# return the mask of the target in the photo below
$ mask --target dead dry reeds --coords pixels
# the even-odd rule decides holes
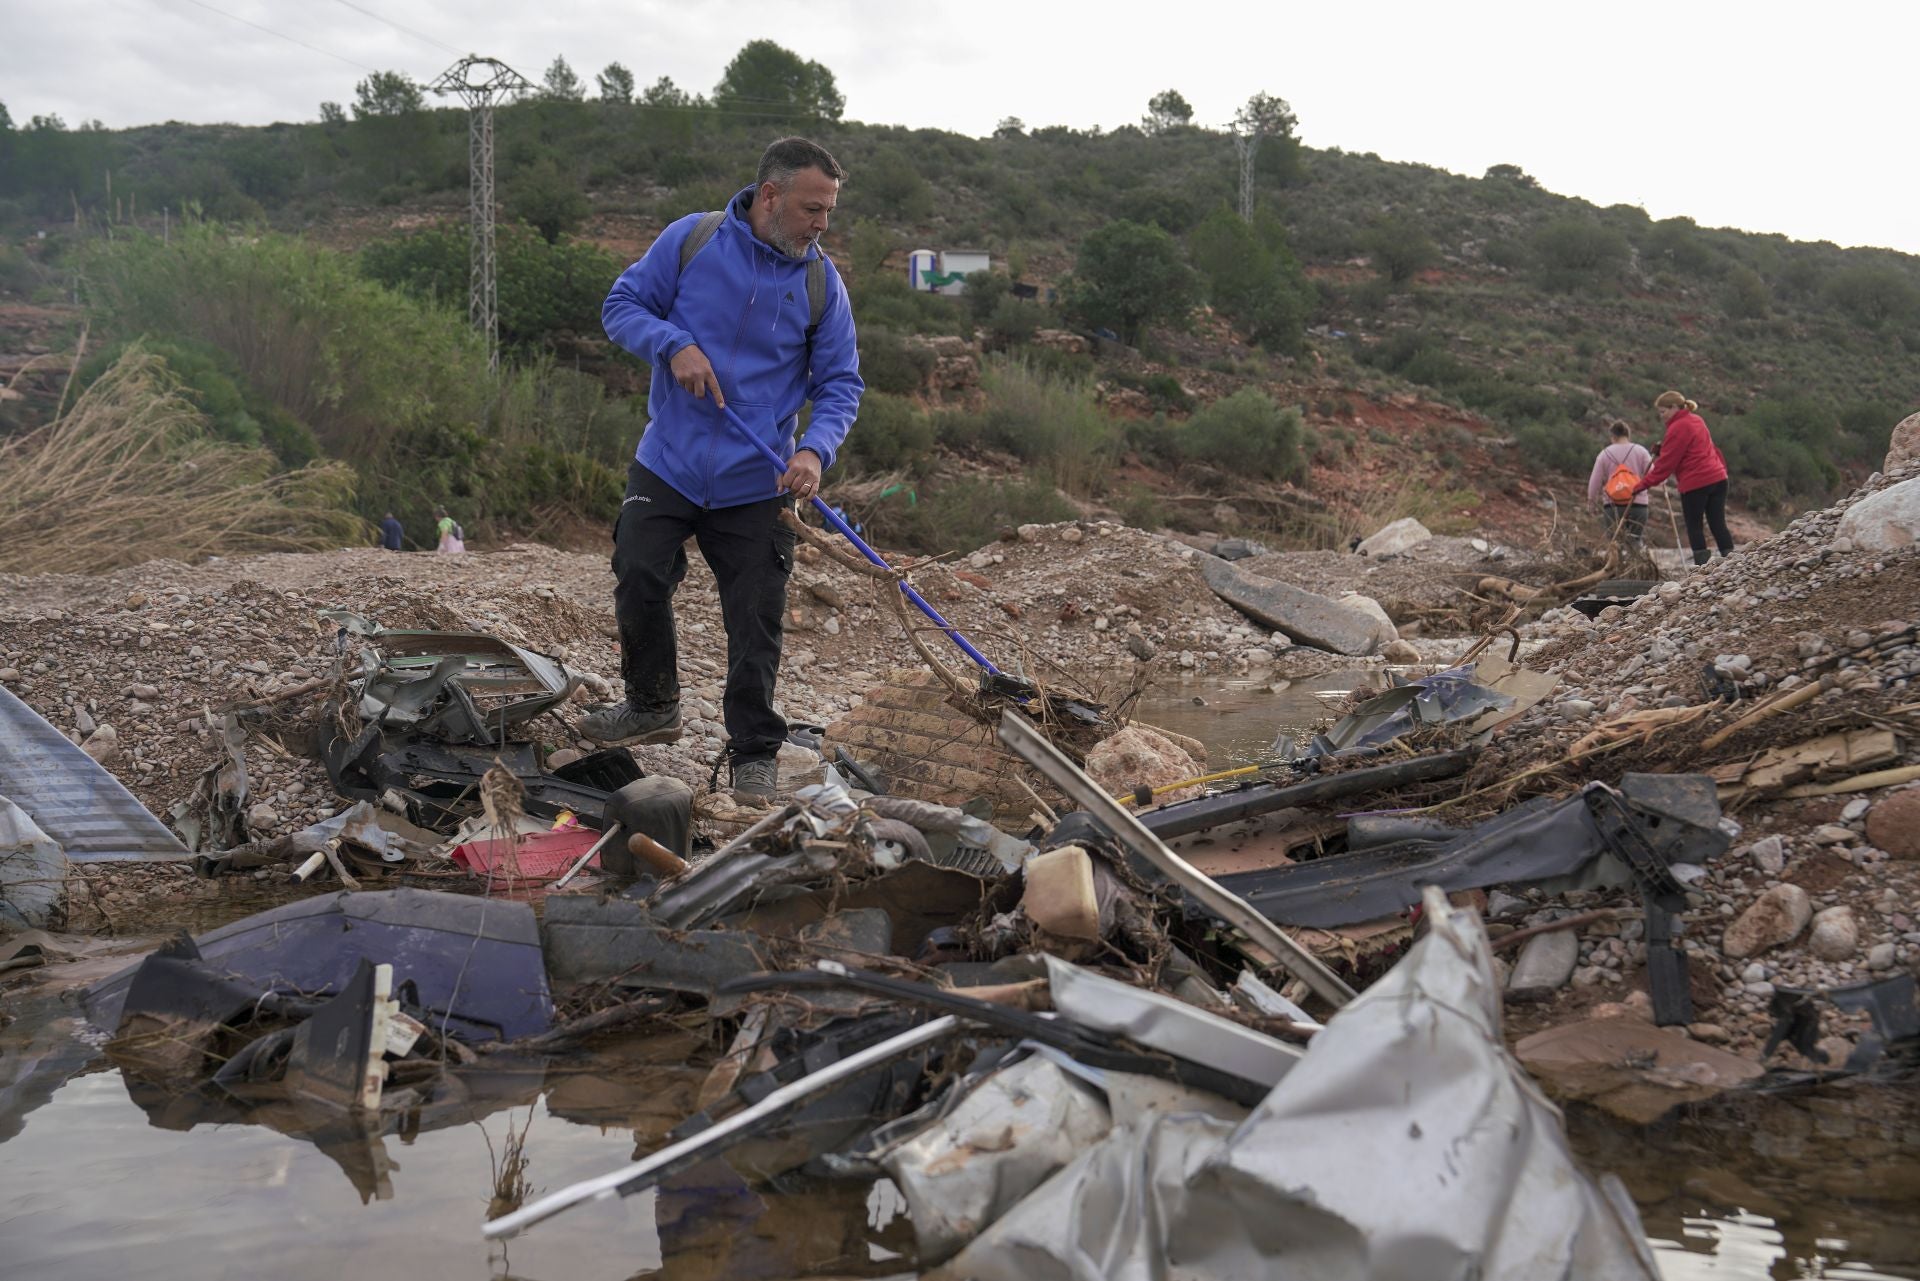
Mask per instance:
[[[211,555],[319,550],[367,542],[367,526],[346,509],[352,495],[353,471],[341,462],[322,463],[280,473],[270,452],[213,439],[199,410],[183,396],[162,359],[135,343],[66,410],[45,426],[0,444],[0,572],[99,573],[158,558],[192,561]]]

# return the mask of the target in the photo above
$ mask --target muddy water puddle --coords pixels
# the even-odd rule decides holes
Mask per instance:
[[[468,1113],[430,1118],[420,1131],[316,1142],[267,1127],[202,1121],[193,1107],[142,1107],[122,1075],[79,1038],[71,1015],[40,1007],[0,1034],[7,1081],[15,1082],[26,1041],[68,1048],[45,1066],[67,1079],[44,1093],[0,1150],[0,1274],[13,1279],[172,1281],[269,1276],[284,1278],[533,1279],[880,1277],[913,1274],[911,1229],[892,1184],[783,1179],[767,1187],[713,1161],[633,1198],[587,1203],[509,1243],[488,1245],[478,1233],[511,1133],[522,1129],[532,1195],[610,1170],[654,1148],[687,1110],[702,1072],[669,1059],[693,1049],[689,1038],[630,1044],[562,1065],[531,1065],[476,1081]],[[1880,1111],[1870,1098],[1753,1100],[1638,1132],[1576,1110],[1569,1125],[1574,1147],[1592,1167],[1618,1173],[1636,1197],[1666,1281],[1916,1277],[1920,1260],[1920,1112],[1908,1098],[1902,1119],[1871,1121],[1854,1113]]]
[[[1330,672],[1292,680],[1276,677],[1214,677],[1162,682],[1142,697],[1134,713],[1137,720],[1200,740],[1209,748],[1208,768],[1215,770],[1270,760],[1272,744],[1282,734],[1295,739],[1324,726],[1344,713],[1351,693],[1369,694],[1387,688],[1388,676],[1382,668]]]
[[[513,1132],[523,1131],[529,1196],[609,1171],[662,1144],[666,1131],[690,1112],[703,1071],[685,1062],[701,1045],[688,1036],[632,1042],[563,1063],[509,1065],[487,1074],[462,1073],[470,1094],[464,1104],[421,1118],[422,1128],[375,1136],[322,1127],[299,1136],[257,1124],[221,1123],[218,1107],[201,1100],[150,1098],[87,1043],[77,1019],[53,1001],[32,1001],[0,1036],[0,1257],[0,1275],[12,1279],[337,1278],[544,1278],[880,1276],[910,1268],[911,1233],[892,1185],[811,1182],[769,1189],[714,1161],[629,1199],[588,1203],[512,1242],[489,1245],[479,1234]],[[21,1096],[19,1077],[35,1061],[43,1079]]]

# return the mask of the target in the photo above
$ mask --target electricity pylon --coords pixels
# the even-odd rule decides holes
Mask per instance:
[[[1239,161],[1239,213],[1244,222],[1251,223],[1254,215],[1254,188],[1255,162],[1261,134],[1250,130],[1243,132],[1241,124],[1236,122],[1232,136]]]
[[[495,103],[515,96],[531,87],[531,82],[499,60],[469,55],[442,74],[430,87],[437,94],[453,93],[468,105],[470,121],[470,237],[469,320],[486,338],[490,372],[497,373],[499,363],[494,181],[493,110]]]

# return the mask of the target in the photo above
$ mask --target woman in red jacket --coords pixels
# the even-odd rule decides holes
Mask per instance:
[[[1702,566],[1711,558],[1706,543],[1706,527],[1710,527],[1721,556],[1730,555],[1735,543],[1724,518],[1729,473],[1703,419],[1696,413],[1697,403],[1670,389],[1657,398],[1653,406],[1665,415],[1665,435],[1654,464],[1636,486],[1636,493],[1655,487],[1672,475],[1679,490],[1694,562]]]

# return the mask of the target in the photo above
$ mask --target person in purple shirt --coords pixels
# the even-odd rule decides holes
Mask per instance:
[[[1642,540],[1647,519],[1649,498],[1645,489],[1635,490],[1635,485],[1652,467],[1652,458],[1645,448],[1631,441],[1629,425],[1616,419],[1611,426],[1612,442],[1597,454],[1589,480],[1588,501],[1600,506],[1609,532],[1620,530],[1629,542],[1638,543]]]

